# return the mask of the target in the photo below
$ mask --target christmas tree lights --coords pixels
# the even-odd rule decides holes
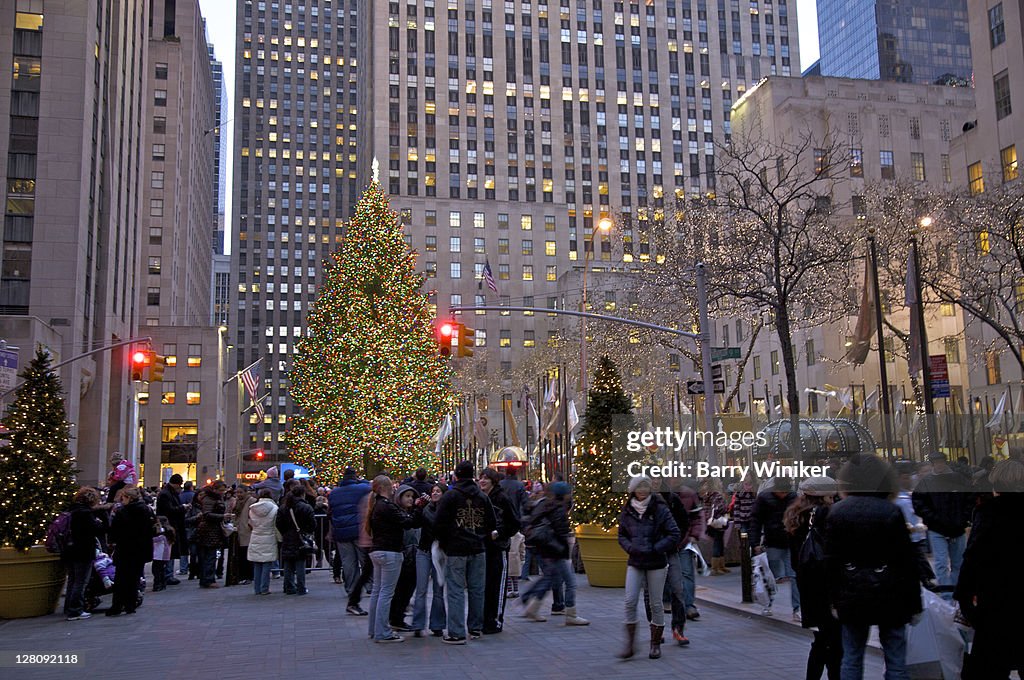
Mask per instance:
[[[10,431],[9,438],[10,444],[0,447],[0,482],[3,486],[0,492],[0,544],[24,550],[42,542],[49,524],[70,501],[75,489],[73,460],[68,447],[69,429],[64,406],[62,384],[52,369],[49,355],[38,349],[36,356],[21,376],[24,382],[16,391],[16,397],[3,420],[4,427]]]
[[[588,394],[588,404],[584,420],[581,441],[582,446],[576,461],[576,475],[573,496],[573,523],[578,524],[596,524],[607,530],[616,525],[627,495],[623,492],[615,492],[612,486],[625,485],[623,471],[615,471],[615,453],[625,453],[626,432],[634,428],[632,400],[625,392],[618,369],[610,358],[603,356],[600,361]],[[615,475],[622,475],[617,484]]]
[[[436,468],[436,459],[429,441],[443,415],[451,410],[452,401],[449,368],[438,353],[427,296],[422,290],[423,276],[416,272],[415,254],[408,249],[397,214],[391,210],[382,188],[374,181],[362,195],[340,250],[333,254],[307,321],[307,336],[299,342],[291,375],[291,396],[302,411],[292,421],[286,439],[295,459],[315,468],[323,480],[338,479],[349,464],[367,475],[381,470],[393,475],[409,473],[419,467]]]

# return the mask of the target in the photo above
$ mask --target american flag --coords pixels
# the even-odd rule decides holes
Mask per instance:
[[[488,288],[497,294],[498,290],[493,274],[489,264],[489,261],[485,261],[485,266],[483,271],[484,279]]]
[[[262,419],[264,416],[263,404],[258,395],[259,383],[258,367],[262,360],[262,358],[251,365],[240,374],[239,378],[249,396],[258,419]]]

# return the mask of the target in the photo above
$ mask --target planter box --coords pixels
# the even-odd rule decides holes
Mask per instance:
[[[627,556],[618,544],[617,529],[607,531],[596,525],[580,525],[575,528],[576,540],[584,563],[589,584],[598,587],[624,587],[627,563]]]
[[[52,614],[57,606],[65,578],[65,570],[58,556],[50,553],[42,546],[35,546],[24,552],[5,547],[0,549],[0,618],[6,619],[34,617]]]

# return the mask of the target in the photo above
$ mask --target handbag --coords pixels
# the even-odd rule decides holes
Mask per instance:
[[[303,532],[300,528],[295,517],[293,508],[289,511],[300,540],[299,554],[304,557],[316,554],[317,550],[314,537],[312,532]]]

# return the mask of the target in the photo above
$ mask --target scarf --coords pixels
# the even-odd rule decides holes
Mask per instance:
[[[631,498],[631,505],[638,515],[643,516],[651,500],[651,496],[647,496],[642,502],[635,497]]]

